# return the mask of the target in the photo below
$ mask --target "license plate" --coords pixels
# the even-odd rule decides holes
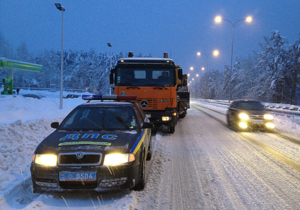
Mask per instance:
[[[146,114],[147,119],[148,118],[151,118],[151,114]]]
[[[60,172],[59,175],[59,180],[62,181],[96,181],[96,172]]]

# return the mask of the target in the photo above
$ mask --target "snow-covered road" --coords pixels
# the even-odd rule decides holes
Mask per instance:
[[[227,128],[225,122],[225,116],[193,104],[188,116],[179,122],[174,135],[164,134],[162,141],[165,145],[167,162],[164,166],[161,189],[156,198],[152,203],[156,204],[154,209],[300,209],[299,199],[300,195],[300,170],[299,157],[300,141],[291,138],[286,139],[282,136],[275,133],[253,132],[235,132]],[[139,209],[153,209],[147,202],[139,202],[135,207]],[[149,200],[146,195],[145,201]]]
[[[198,102],[194,102],[186,117],[180,120],[174,134],[170,134],[161,129],[153,139],[155,149],[153,159],[147,163],[147,183],[144,191],[126,191],[115,193],[75,193],[31,194],[30,174],[27,169],[22,176],[17,172],[13,172],[18,179],[11,182],[12,188],[6,187],[0,195],[0,209],[42,209],[46,210],[65,209],[189,209],[300,209],[300,142],[298,133],[280,132],[271,133],[261,132],[236,132],[227,128],[225,118],[226,108],[220,107]],[[49,126],[50,121],[42,120],[39,126]],[[213,107],[218,112],[212,111]],[[33,138],[36,143],[36,137]]]

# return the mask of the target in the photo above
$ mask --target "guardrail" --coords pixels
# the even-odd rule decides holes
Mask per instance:
[[[261,103],[265,106],[266,110],[279,113],[288,114],[296,115],[300,115],[300,106],[287,104],[279,104],[273,103],[263,102]],[[224,105],[229,105],[229,102],[224,100],[220,100],[202,99],[198,99],[196,100],[204,101],[206,102],[219,104]]]
[[[13,88],[16,92],[17,89],[32,90],[38,90],[42,91],[43,90],[47,90],[51,92],[56,92],[61,90],[58,88],[47,88],[31,87],[15,87]],[[63,91],[76,92],[85,92],[84,90],[80,89],[74,89],[64,88]]]

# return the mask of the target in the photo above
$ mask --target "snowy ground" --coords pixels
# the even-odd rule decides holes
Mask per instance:
[[[147,163],[147,184],[145,190],[140,192],[126,191],[116,193],[92,194],[83,193],[67,194],[33,194],[31,184],[29,167],[34,149],[41,140],[53,131],[49,124],[54,121],[59,121],[75,107],[80,104],[85,102],[81,99],[64,99],[64,108],[59,110],[59,92],[36,91],[37,94],[48,96],[42,99],[24,98],[20,96],[0,96],[0,209],[65,209],[69,208],[74,209],[299,209],[300,185],[300,157],[299,153],[300,147],[300,116],[275,115],[276,134],[261,133],[233,132],[226,127],[225,122],[226,105],[208,103],[201,101],[193,101],[192,106],[185,118],[180,120],[176,128],[176,132],[172,135],[160,130],[154,138],[155,150],[153,160]],[[33,91],[21,90],[20,94]]]

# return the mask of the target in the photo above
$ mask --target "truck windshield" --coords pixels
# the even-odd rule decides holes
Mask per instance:
[[[171,68],[164,69],[164,68],[158,69],[160,68],[119,68],[117,69],[116,80],[116,85],[119,86],[175,86],[175,79],[174,72],[175,70]]]

